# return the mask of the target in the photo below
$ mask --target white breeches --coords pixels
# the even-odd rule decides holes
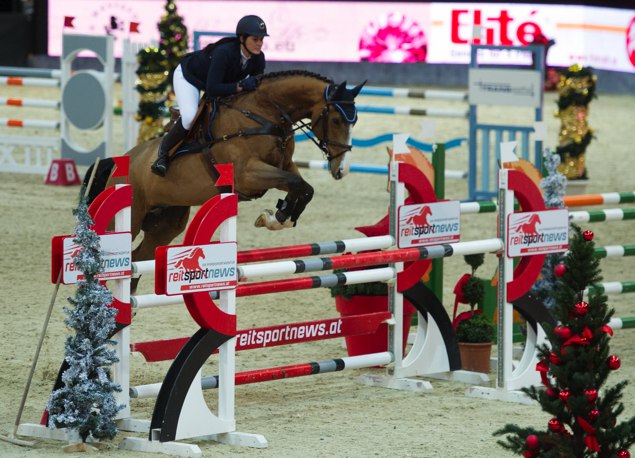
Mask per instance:
[[[195,116],[198,109],[199,99],[199,90],[185,79],[180,64],[179,64],[175,70],[173,77],[173,86],[179,110],[182,124],[185,129],[189,130],[192,125]]]

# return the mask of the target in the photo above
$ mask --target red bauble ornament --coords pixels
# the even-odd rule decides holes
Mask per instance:
[[[551,364],[558,365],[562,364],[561,363],[561,361],[559,357],[553,352],[551,352],[550,355],[550,360]]]
[[[539,439],[536,435],[533,434],[526,437],[526,444],[529,449],[534,450],[539,447],[540,444]]]
[[[547,388],[545,391],[546,394],[553,399],[557,398],[558,396],[558,395],[555,390],[551,388]]]
[[[619,357],[615,355],[613,355],[608,358],[608,364],[611,370],[615,370],[619,369],[621,365],[621,361]]]
[[[560,422],[557,418],[553,418],[549,420],[548,425],[548,429],[553,432],[557,432],[561,430],[562,426]]]
[[[594,235],[593,231],[589,230],[585,230],[583,233],[583,236],[586,241],[592,241],[594,237]]]
[[[566,272],[567,270],[565,265],[563,264],[559,264],[555,266],[554,271],[554,275],[559,278],[563,276]]]
[[[591,423],[593,423],[598,420],[599,415],[599,411],[597,410],[591,410],[588,415],[588,418]]]
[[[562,340],[566,340],[570,338],[572,334],[572,333],[571,329],[566,326],[558,325],[554,330],[557,336],[561,338]]]
[[[597,400],[598,394],[596,390],[594,389],[586,389],[587,390],[584,390],[585,397],[586,395],[589,401],[590,402],[594,402]]]
[[[576,314],[579,316],[583,316],[588,313],[588,303],[584,301],[580,301],[574,306]]]
[[[631,456],[629,451],[625,450],[619,450],[617,453],[617,457],[620,458],[630,458]]]
[[[570,396],[570,392],[567,390],[561,390],[559,394],[559,398],[563,403],[567,403]]]
[[[523,457],[524,458],[534,458],[535,456],[534,452],[530,450],[525,450],[522,455]]]

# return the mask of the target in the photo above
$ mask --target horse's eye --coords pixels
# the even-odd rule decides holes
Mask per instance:
[[[341,125],[342,121],[340,118],[341,117],[334,117],[332,120],[333,124],[337,126]]]

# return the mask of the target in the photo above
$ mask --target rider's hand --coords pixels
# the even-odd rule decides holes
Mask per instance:
[[[251,91],[255,90],[257,85],[257,79],[253,75],[242,80],[238,83],[242,90],[247,91]]]

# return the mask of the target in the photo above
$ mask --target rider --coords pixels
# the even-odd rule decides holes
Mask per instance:
[[[265,55],[261,50],[265,36],[268,36],[266,25],[260,17],[253,15],[247,15],[240,19],[236,27],[236,37],[227,37],[208,45],[204,49],[190,53],[184,56],[174,72],[173,85],[180,112],[180,117],[163,139],[160,146],[157,159],[151,166],[152,172],[160,176],[165,176],[169,163],[169,151],[184,139],[191,127],[198,109],[200,91],[204,90],[207,97],[225,96],[245,91],[253,91],[256,87],[256,77],[265,71]]]

